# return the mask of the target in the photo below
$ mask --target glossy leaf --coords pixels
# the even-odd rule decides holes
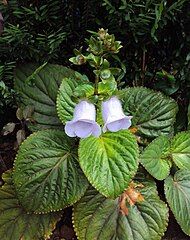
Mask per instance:
[[[166,136],[161,136],[157,138],[152,142],[148,145],[148,146],[142,153],[140,156],[140,162],[153,177],[159,180],[163,180],[164,179],[168,176],[170,172],[171,162],[168,156],[169,156],[169,152],[170,144],[169,138]]]
[[[35,64],[26,64],[17,68],[15,74],[15,90],[20,93],[21,98],[18,103],[20,105],[23,107],[30,106],[34,108],[34,111],[32,115],[31,120],[29,124],[29,128],[33,131],[50,128],[58,128],[63,127],[57,116],[55,102],[56,102],[57,92],[60,85],[64,77],[68,77],[75,74],[74,71],[62,66],[50,64],[45,65],[43,68],[38,69],[38,66]]]
[[[76,103],[73,99],[74,95],[76,90],[80,88],[80,85],[83,85],[85,82],[85,80],[81,78],[65,78],[60,87],[58,92],[57,99],[57,112],[60,119],[63,123],[64,123],[71,120],[73,116],[74,108],[76,104]],[[87,90],[93,90],[91,89],[93,88],[89,89]]]
[[[171,150],[172,158],[176,165],[181,169],[186,169],[190,170],[190,132],[182,132],[178,134],[177,134],[172,141]]]
[[[120,92],[124,110],[127,115],[132,115],[133,117],[132,122],[133,126],[137,127],[139,132],[140,133],[148,137],[156,137],[162,134],[168,134],[173,130],[173,126],[178,108],[176,102],[170,98],[165,96],[161,93],[152,91],[152,90],[141,87],[134,88],[128,88]]]
[[[88,138],[80,140],[79,151],[79,162],[82,169],[85,174],[92,185],[99,191],[104,195],[108,197],[115,198],[121,194],[127,187],[132,178],[135,174],[137,170],[138,164],[138,148],[135,137],[127,130],[123,130],[115,133],[108,132],[102,135],[98,138],[92,136]]]
[[[161,201],[157,194],[156,196],[154,191],[151,195],[148,185],[147,187],[144,182],[145,189],[141,191],[144,197],[144,201],[131,206],[126,202],[126,205],[128,209],[128,215],[123,215],[120,210],[119,203],[119,199],[111,200],[113,199],[107,199],[104,197],[94,189],[89,188],[83,197],[74,206],[74,213],[73,217],[74,223],[74,227],[77,234],[79,240],[90,240],[94,239],[99,240],[160,240],[164,233],[166,229],[168,220],[168,210],[165,203]]]
[[[190,171],[188,170],[178,170],[180,171],[176,172],[174,176],[169,176],[165,181],[165,193],[167,201],[177,221],[185,233],[190,236],[190,185]]]
[[[0,239],[5,240],[16,240],[20,239],[25,240],[33,240],[46,239],[50,236],[52,231],[55,227],[56,223],[61,217],[61,212],[38,215],[30,213],[28,213],[23,209],[18,200],[15,192],[11,177],[11,172],[6,172],[3,176],[5,183],[0,189]]]
[[[47,130],[45,131],[37,132],[26,139],[21,146],[18,153],[15,161],[14,174],[13,176],[18,196],[23,206],[29,211],[34,211],[38,213],[43,212],[48,212],[61,209],[76,202],[85,192],[88,186],[88,182],[79,166],[77,158],[77,147],[74,141],[65,135],[63,131],[53,130]]]

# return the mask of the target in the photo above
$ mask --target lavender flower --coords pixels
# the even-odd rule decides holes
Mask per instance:
[[[127,116],[124,114],[120,100],[115,96],[113,96],[108,100],[104,102],[102,102],[102,114],[104,122],[103,132],[105,132],[108,130],[112,132],[116,132],[122,129],[128,129],[131,125],[131,120],[132,116]]]
[[[101,129],[99,125],[96,122],[96,110],[94,105],[84,100],[79,103],[75,107],[73,120],[67,122],[65,127],[65,131],[68,136],[73,137],[87,138],[88,137],[91,135],[98,137],[101,133]]]

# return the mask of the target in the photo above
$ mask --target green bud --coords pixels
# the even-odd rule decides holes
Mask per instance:
[[[81,54],[81,55],[76,56],[76,61],[78,65],[81,65],[85,63],[86,62],[86,58]]]
[[[109,29],[104,30],[102,27],[100,30],[99,28],[98,34],[100,39],[103,40],[104,40],[105,37],[108,33],[107,34],[108,30]]]
[[[109,69],[105,69],[100,72],[100,77],[104,80],[109,79],[111,76],[111,71]]]

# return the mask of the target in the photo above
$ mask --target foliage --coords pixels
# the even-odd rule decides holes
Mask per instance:
[[[85,194],[80,200],[74,207],[74,224],[77,235],[79,240],[86,239],[86,240],[95,239],[110,239],[133,240],[141,240],[139,239],[148,240],[148,239],[155,240],[161,238],[166,228],[168,219],[168,210],[166,205],[161,201],[157,195],[155,185],[153,181],[148,182],[144,181],[143,184],[145,187],[139,191],[146,197],[144,201],[138,203],[133,206],[126,202],[129,211],[127,215],[121,214],[119,206],[120,199],[116,198],[115,200],[107,199],[101,195],[95,190],[91,188],[87,190]]]
[[[31,2],[14,0],[0,6],[5,22],[4,31],[0,38],[0,109],[2,113],[7,106],[14,106],[15,95],[18,103],[17,117],[22,125],[26,123],[33,134],[26,139],[20,147],[14,164],[13,177],[9,172],[4,175],[4,186],[0,188],[0,207],[2,214],[0,218],[0,235],[2,240],[15,239],[47,239],[60,216],[60,212],[52,213],[74,204],[73,212],[74,226],[79,240],[91,239],[108,240],[113,239],[160,240],[166,230],[168,219],[168,209],[163,201],[159,198],[155,183],[151,177],[165,181],[165,196],[171,210],[184,232],[189,236],[189,185],[190,181],[189,146],[190,132],[182,132],[175,135],[181,129],[186,130],[189,87],[190,41],[189,27],[190,18],[189,11],[190,7],[187,0],[163,1],[150,0],[134,1],[119,0],[87,1],[35,1]],[[85,139],[71,139],[63,133],[63,124],[71,120],[77,104],[82,98],[95,104],[98,123],[102,125],[101,104],[112,96],[120,98],[125,114],[133,116],[131,129],[104,133],[98,138],[91,136]],[[82,69],[86,76],[61,65],[69,66],[68,58],[75,70]],[[113,35],[104,29],[94,32],[99,27],[109,28]],[[13,70],[16,65],[14,91],[13,88]],[[81,47],[83,41],[90,33],[91,37],[86,39],[85,48]],[[139,161],[150,175],[144,173]],[[176,99],[177,103],[170,97],[164,95],[164,93]],[[26,228],[29,223],[31,231]],[[87,34],[86,29],[92,29]],[[75,56],[71,54],[73,48]],[[120,51],[120,58],[116,55]]]
[[[9,171],[3,174],[4,186],[0,190],[0,236],[2,240],[21,239],[25,240],[47,238],[51,235],[51,231],[54,229],[56,222],[61,218],[61,212],[47,214],[37,215],[33,213],[27,214],[29,213],[25,211],[17,198],[15,190],[12,181],[12,173],[13,172]]]
[[[67,68],[58,66],[59,65],[47,64],[41,68],[36,64],[28,64],[26,65],[18,66],[15,73],[15,89],[20,95],[22,101],[19,107],[23,109],[27,107],[27,106],[32,107],[36,106],[29,118],[29,123],[28,125],[31,130],[38,130],[44,128],[60,128],[61,123],[60,122],[56,115],[56,109],[55,105],[57,93],[60,84],[63,78],[72,75],[74,75],[74,71]]]
[[[72,56],[72,49],[81,47],[85,38],[88,36],[87,29],[97,30],[100,27],[108,28],[122,42],[123,46],[121,53],[121,61],[125,70],[124,84],[137,85],[143,85],[163,91],[169,95],[177,92],[176,98],[183,105],[182,112],[187,111],[187,104],[185,97],[189,98],[189,57],[190,51],[189,46],[189,27],[190,17],[189,13],[190,7],[188,0],[162,1],[153,0],[133,1],[126,0],[80,1],[73,0],[69,1],[65,0],[34,1],[30,2],[25,0],[20,1],[12,0],[6,5],[0,4],[0,11],[4,15],[5,27],[0,39],[1,48],[0,51],[0,66],[4,69],[4,73],[0,81],[3,81],[6,91],[0,92],[0,107],[2,112],[8,106],[14,106],[14,93],[12,87],[13,70],[16,65],[28,62],[38,62],[40,65],[46,62],[68,65],[67,59]],[[185,128],[184,124],[180,127]]]
[[[60,65],[49,64],[37,65],[32,63],[17,67],[15,74],[15,88],[20,94],[18,101],[21,107],[17,114],[18,119],[29,118],[29,126],[34,133],[24,140],[18,151],[14,164],[13,175],[5,174],[5,184],[0,190],[0,209],[5,211],[3,219],[10,219],[13,213],[8,211],[4,199],[8,191],[9,203],[12,190],[16,191],[16,196],[11,196],[22,209],[22,214],[18,220],[24,222],[22,226],[32,220],[34,229],[39,220],[43,230],[32,236],[34,240],[40,239],[38,234],[42,234],[42,239],[46,239],[46,229],[52,231],[51,216],[53,221],[57,215],[51,213],[73,205],[73,217],[75,230],[79,240],[97,239],[102,240],[118,239],[141,240],[160,240],[167,228],[169,210],[165,203],[160,199],[154,180],[150,175],[159,180],[165,180],[165,191],[166,199],[175,217],[185,233],[189,236],[189,214],[188,210],[190,174],[189,155],[189,146],[190,132],[182,132],[174,136],[174,124],[178,108],[176,102],[171,98],[160,93],[143,87],[117,88],[120,83],[121,69],[116,66],[112,67],[111,63],[122,46],[120,42],[115,40],[115,36],[109,34],[107,30],[101,29],[97,32],[91,31],[92,37],[86,41],[89,45],[86,51],[80,49],[75,51],[75,56],[70,58],[70,61],[77,65],[89,64],[94,74],[94,79],[88,77]],[[128,130],[124,129],[114,132],[110,131],[103,133],[98,137],[88,136],[84,139],[75,138],[71,139],[61,129],[61,122],[64,124],[72,120],[76,107],[81,100],[91,102],[96,108],[98,124],[102,125],[104,121],[101,115],[101,104],[113,96],[120,98],[123,108],[123,114],[132,115],[132,125]],[[0,219],[0,233],[6,231],[9,226]],[[23,229],[13,230],[14,239],[18,239]],[[30,239],[32,233],[25,231],[25,238]],[[148,173],[139,165],[139,160]],[[25,218],[25,211],[30,214]],[[117,64],[122,68],[120,60]],[[7,235],[1,238],[7,240]]]

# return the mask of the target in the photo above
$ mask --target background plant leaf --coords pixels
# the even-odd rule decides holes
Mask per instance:
[[[176,165],[181,169],[186,169],[190,170],[190,133],[189,131],[187,132],[182,132],[176,135],[173,139],[171,143],[171,150],[172,158]]]
[[[144,201],[137,203],[133,206],[129,206],[127,202],[126,202],[129,212],[126,216],[121,213],[119,207],[119,199],[111,200],[113,199],[107,199],[95,190],[96,189],[89,188],[83,197],[74,206],[74,213],[73,217],[74,223],[74,227],[77,234],[79,240],[89,240],[93,239],[102,240],[148,240],[160,240],[164,233],[166,229],[168,220],[168,210],[165,203],[161,201],[155,193],[155,191],[151,192],[148,185],[144,184],[145,189],[141,191],[145,199]]]
[[[169,155],[170,142],[168,137],[166,136],[161,136],[157,138],[147,146],[140,156],[140,162],[153,177],[159,180],[163,180],[164,179],[168,176],[170,172],[171,162],[168,157]]]
[[[121,91],[121,98],[123,101],[123,106],[124,110],[127,115],[133,115],[132,122],[133,126],[137,127],[139,133],[151,138],[156,137],[162,134],[167,135],[173,131],[173,126],[178,108],[176,102],[170,98],[165,96],[161,93],[153,91],[149,89],[141,87],[137,87],[133,88],[128,88]]]
[[[40,131],[27,138],[23,143],[20,148],[16,158],[13,177],[19,199],[23,206],[29,211],[34,211],[38,213],[59,210],[69,205],[71,205],[79,199],[85,192],[88,186],[88,182],[79,166],[77,158],[77,146],[74,141],[66,136],[63,131],[55,130],[48,130],[44,131]]]
[[[11,171],[4,173],[3,178],[5,183],[0,189],[0,239],[5,240],[15,240],[19,239],[28,240],[33,240],[46,239],[50,236],[52,231],[55,227],[56,223],[61,217],[61,212],[45,214],[36,215],[36,214],[26,212],[22,207],[17,199],[13,184],[11,177]]]
[[[83,78],[79,78],[73,77],[75,78],[69,77],[71,78],[65,78],[60,87],[59,90],[57,97],[57,112],[60,119],[64,124],[66,121],[70,121],[73,117],[74,108],[76,104],[76,103],[74,100],[74,94],[76,90],[76,89],[81,88],[80,85],[84,85],[87,81],[87,79]]]
[[[174,176],[169,176],[165,181],[165,192],[166,198],[173,213],[177,221],[185,233],[186,234],[190,236],[190,217],[189,219],[190,213],[190,171],[188,170],[180,170],[176,172]]]
[[[47,64],[42,68],[38,68],[39,66],[35,64],[26,64],[20,66],[16,68],[15,75],[15,89],[20,95],[20,99],[17,103],[23,107],[32,106],[34,107],[34,111],[29,124],[29,128],[33,131],[50,128],[60,128],[62,125],[57,116],[55,104],[57,95],[58,89],[64,77],[68,77],[76,73],[72,70],[67,68],[60,65]]]
[[[135,137],[127,130],[123,130],[115,133],[108,132],[102,135],[98,138],[92,136],[88,138],[80,140],[79,151],[79,162],[81,167],[91,184],[99,191],[104,195],[108,197],[115,198],[121,194],[127,187],[132,178],[135,174],[137,170],[138,164],[138,148]]]

